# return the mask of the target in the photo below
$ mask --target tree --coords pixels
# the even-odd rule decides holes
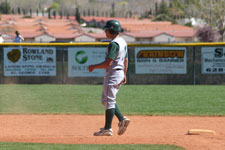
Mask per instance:
[[[66,16],[67,18],[68,20],[70,16],[69,12],[68,11]]]
[[[155,13],[157,16],[158,8],[158,3],[155,3]]]
[[[92,16],[95,16],[95,11],[93,9],[92,13]]]
[[[17,12],[20,16],[21,13],[21,9],[22,8],[18,7]]]
[[[56,10],[56,12],[59,8],[59,4],[57,2],[53,2],[50,8]]]
[[[30,15],[32,18],[32,9],[30,9]]]
[[[156,14],[157,16],[152,20],[155,21],[169,21],[175,24],[176,23],[177,23],[172,16],[170,12],[170,8],[169,8],[167,3],[163,0],[162,1],[160,4],[158,9],[158,5],[157,8]]]
[[[224,8],[225,4],[225,0],[204,0],[204,3],[202,3],[201,12],[202,19],[213,28],[214,28],[219,32],[220,36],[220,41],[224,41],[225,23],[225,12]]]
[[[213,29],[216,29],[220,35],[220,41],[224,41],[225,25],[225,13],[224,8],[225,4],[225,0],[184,0],[186,5],[187,6],[182,6],[185,13],[189,18],[193,17],[196,18],[200,18]],[[182,4],[182,0],[172,0],[174,1],[178,1]]]
[[[39,12],[38,8],[37,10],[36,8],[36,16],[38,16]]]
[[[56,11],[54,9],[53,14],[55,20],[56,18]]]
[[[183,16],[190,18],[195,17],[198,13],[198,12],[201,7],[201,0],[171,0],[170,7],[172,15],[176,15]],[[205,1],[203,0],[203,4]]]
[[[84,9],[83,11],[83,15],[85,18],[86,14],[86,11]]]
[[[61,20],[63,18],[63,14],[61,10],[59,13],[60,17]]]
[[[57,10],[62,10],[64,13],[66,17],[67,12],[73,13],[74,11],[78,6],[77,0],[53,0],[54,2],[58,4],[58,6]]]
[[[115,17],[115,3],[112,3],[112,5],[111,10],[112,8],[111,12],[112,11],[110,15],[110,17]]]
[[[157,14],[165,14],[169,16],[170,16],[170,13],[169,8],[167,4],[167,3],[163,0],[162,1],[160,4],[159,8],[156,13]]]
[[[87,16],[91,16],[91,13],[89,8],[88,11]]]
[[[132,11],[129,11],[129,18],[132,18]]]
[[[59,8],[59,4],[57,2],[53,2],[52,4],[48,9],[48,18],[51,19],[51,12],[53,9],[53,13],[55,19],[56,17],[56,10],[57,12]]]
[[[97,1],[95,0],[89,0],[89,3],[95,3]]]
[[[26,10],[24,9],[22,9],[23,15],[26,15]]]
[[[217,33],[208,25],[203,26],[205,27],[199,27],[196,33],[196,37],[200,40],[198,41],[205,42],[213,42],[217,41]]]
[[[48,19],[51,19],[51,9],[48,9]]]
[[[203,21],[213,29],[217,30],[220,35],[220,41],[224,41],[225,25],[225,13],[224,8],[225,4],[225,0],[173,0],[171,1],[173,10],[174,10],[182,12],[181,14],[185,15],[185,17],[192,18],[200,19]]]
[[[76,13],[75,14],[76,20],[79,24],[81,21],[80,13],[78,8],[76,8]]]
[[[170,11],[171,17],[172,15],[175,20],[176,20],[180,18],[181,15],[182,17],[185,13],[183,10],[183,3],[180,3],[176,0],[172,0],[170,3],[169,9]]]
[[[42,8],[42,16],[46,15],[45,14],[45,12]]]
[[[11,12],[11,8],[10,5],[7,0],[6,0],[0,4],[0,13],[5,14],[9,14]]]
[[[156,16],[153,20],[154,21],[168,21],[174,23],[172,24],[177,24],[177,23],[174,19],[169,16],[165,14],[160,14]]]

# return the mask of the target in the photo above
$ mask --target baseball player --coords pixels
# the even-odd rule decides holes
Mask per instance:
[[[100,131],[94,133],[94,136],[113,136],[112,125],[113,116],[116,115],[119,121],[119,125],[118,123],[119,128],[117,134],[120,135],[124,134],[130,122],[130,119],[122,115],[116,103],[116,96],[119,90],[120,86],[126,83],[126,75],[128,64],[128,57],[127,44],[124,39],[119,36],[120,31],[121,32],[122,28],[120,23],[116,20],[109,20],[104,27],[105,32],[107,37],[108,38],[112,40],[108,46],[107,48],[105,61],[101,63],[93,65],[90,65],[88,68],[90,72],[91,72],[96,69],[105,69],[104,82],[102,95],[101,102],[104,106],[106,110],[105,113],[105,124],[104,128],[100,128]]]

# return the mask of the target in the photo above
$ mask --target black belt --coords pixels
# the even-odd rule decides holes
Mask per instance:
[[[124,70],[119,68],[117,69],[115,70]]]

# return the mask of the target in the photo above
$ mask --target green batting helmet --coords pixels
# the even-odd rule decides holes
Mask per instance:
[[[105,27],[104,25],[104,29],[109,29],[110,31],[110,33],[118,33],[122,31],[122,28],[120,22],[116,20],[109,20],[108,22],[107,20]]]

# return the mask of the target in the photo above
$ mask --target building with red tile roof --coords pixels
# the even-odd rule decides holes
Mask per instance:
[[[56,17],[56,19],[49,19],[46,17],[39,17],[25,18],[21,15],[1,15],[0,26],[1,33],[7,37],[6,42],[12,42],[15,35],[15,31],[18,30],[25,40],[24,42],[48,42],[58,40],[70,41],[79,42],[90,42],[106,40],[106,37],[104,31],[100,32],[99,33],[91,30],[84,30],[82,26],[76,21],[74,17],[69,19]],[[195,37],[195,32],[194,28],[192,28],[180,25],[175,25],[170,22],[153,22],[147,19],[140,20],[136,18],[120,18],[98,17],[82,17],[82,21],[88,26],[91,26],[101,28],[105,25],[106,21],[114,19],[119,21],[124,29],[124,31],[121,35],[129,42],[189,42],[194,41]]]
[[[87,24],[94,25],[96,26],[100,25],[100,27],[104,26],[105,22],[112,19],[120,21],[121,24],[125,32],[121,35],[129,42],[191,42],[195,40],[195,29],[190,27],[174,24],[170,22],[165,21],[157,22],[153,22],[148,19],[144,19],[140,20],[136,18],[116,18],[96,17],[84,17],[83,20],[87,19]],[[98,21],[102,24],[98,24],[97,22]]]

